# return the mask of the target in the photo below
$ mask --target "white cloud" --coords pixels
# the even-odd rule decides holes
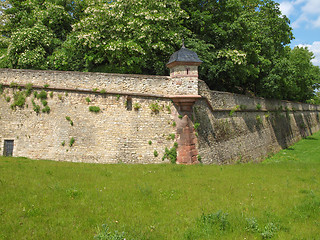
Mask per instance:
[[[320,14],[320,1],[318,0],[308,0],[306,4],[302,7],[302,10],[304,14]]]
[[[320,0],[283,0],[285,1],[280,1],[280,9],[283,14],[289,17],[294,17],[296,20],[292,23],[292,27],[294,28],[298,28],[304,26],[304,27],[313,28],[320,28]]]
[[[292,2],[286,2],[288,1],[280,3],[280,8],[279,6],[281,13],[282,11],[282,14],[287,16],[288,17],[293,13],[294,9],[294,3]]]
[[[316,42],[312,42],[314,43],[310,45],[308,44],[300,44],[297,46],[302,47],[308,47],[309,51],[313,52],[315,57],[312,61],[313,64],[319,66],[320,66],[320,41],[314,41]]]

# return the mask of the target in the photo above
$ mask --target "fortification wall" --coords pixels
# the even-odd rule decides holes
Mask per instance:
[[[199,83],[199,94],[207,98],[195,102],[194,110],[196,121],[200,123],[198,131],[198,147],[199,153],[206,163],[231,163],[237,161],[258,161],[267,156],[291,145],[302,138],[310,135],[320,129],[320,121],[319,106],[292,102],[248,97],[248,96],[216,91],[210,91],[205,83],[201,81]]]
[[[0,97],[0,154],[3,154],[4,140],[14,140],[13,155],[39,159],[49,159],[61,161],[108,163],[161,163],[166,148],[171,149],[177,141],[178,160],[187,164],[188,155],[194,163],[198,153],[203,163],[231,163],[237,161],[258,161],[263,157],[280,149],[289,146],[303,137],[307,136],[318,130],[320,125],[319,106],[258,98],[222,92],[210,91],[204,82],[193,78],[174,78],[154,76],[44,71],[0,69],[0,83],[4,87]],[[46,101],[50,109],[50,113],[42,112],[45,107],[41,100],[34,97],[33,93],[27,98],[24,106],[11,109],[14,99],[20,91],[16,84],[22,86],[21,91],[25,91],[25,85],[33,83],[33,91],[45,91],[48,95]],[[89,111],[89,106],[97,106],[101,110],[96,113]],[[195,134],[194,123],[201,123]],[[34,110],[35,106],[40,106],[39,114]],[[187,108],[194,99],[193,108]],[[69,146],[71,138],[75,140],[72,146]],[[151,110],[150,106],[156,106],[156,111]]]
[[[109,92],[122,93],[122,94],[137,93],[149,95],[153,94],[161,96],[174,95],[191,95],[198,94],[198,79],[193,77],[187,78],[176,78],[172,79],[166,76],[157,76],[137,75],[121,74],[97,73],[50,71],[11,69],[0,69],[0,81],[4,84],[10,84],[14,82],[21,84],[31,84],[42,87],[46,84],[57,89],[57,88],[79,90],[89,90],[97,89],[98,92],[103,89]]]
[[[124,96],[120,96],[96,93],[74,92],[52,90],[53,94],[51,99],[50,94],[51,90],[47,89],[48,95],[47,103],[50,108],[50,113],[41,112],[44,107],[39,99],[34,99],[35,104],[41,106],[40,113],[36,113],[33,109],[32,96],[28,97],[24,108],[9,109],[13,101],[13,91],[17,92],[17,89],[5,88],[4,92],[0,98],[0,118],[1,132],[0,136],[1,154],[5,139],[14,140],[14,156],[22,156],[37,159],[49,159],[63,161],[106,163],[116,163],[120,162],[131,163],[160,163],[165,149],[173,146],[174,141],[168,136],[176,131],[172,125],[174,116],[174,108],[170,100],[166,99],[158,100],[152,97],[133,97],[129,99]],[[149,105],[157,103],[161,110],[157,113],[152,111]],[[89,111],[89,106],[98,106],[102,111],[95,113]],[[75,141],[73,145],[69,146],[72,137]],[[10,102],[5,100],[8,96],[12,96]],[[135,104],[139,104],[139,109],[133,109]],[[172,112],[167,111],[168,106],[172,108]],[[88,97],[91,101],[87,104]],[[155,150],[159,155],[155,156]],[[68,116],[71,121],[66,120]]]

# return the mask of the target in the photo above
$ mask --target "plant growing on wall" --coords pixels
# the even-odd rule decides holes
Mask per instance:
[[[158,103],[159,102],[154,102],[156,103],[152,103],[149,105],[149,109],[150,108],[152,112],[157,113],[159,113],[160,109],[160,107]]]
[[[18,107],[23,107],[25,104],[26,98],[24,92],[20,91],[16,92],[14,94],[14,101],[11,105],[11,109],[15,109],[18,105]]]
[[[138,103],[134,103],[133,106],[133,107],[136,111],[140,109],[141,107],[142,106]]]
[[[159,155],[157,151],[155,149],[154,151],[154,157],[157,157]]]
[[[260,115],[257,115],[256,118],[258,124],[262,124],[262,119]]]
[[[170,105],[167,105],[166,108],[169,114],[171,114],[171,109]]]
[[[27,83],[29,84],[26,84],[25,89],[26,87],[26,95],[27,97],[31,95],[33,89],[33,85],[31,83]]]
[[[90,113],[91,112],[97,113],[100,112],[100,107],[96,106],[90,106],[89,109]]]
[[[256,106],[257,111],[258,110],[261,110],[262,107],[260,103],[259,102]]]
[[[43,113],[49,113],[51,109],[50,108],[49,106],[45,106],[42,110]]]
[[[69,116],[67,116],[65,117],[68,122],[69,122],[71,126],[73,126],[73,122]]]
[[[240,105],[236,105],[233,109],[232,108],[229,114],[230,117],[233,116],[234,112],[235,112],[240,109]]]
[[[38,94],[37,93],[37,97],[36,95],[37,99],[41,99],[42,100],[47,99],[47,92],[43,90]]]
[[[166,146],[164,156],[162,157],[162,161],[164,161],[166,159],[170,160],[171,163],[175,164],[177,159],[177,152],[178,144],[179,143],[175,142],[173,147],[169,150]]]
[[[69,142],[69,146],[72,147],[75,141],[76,140],[72,137]]]

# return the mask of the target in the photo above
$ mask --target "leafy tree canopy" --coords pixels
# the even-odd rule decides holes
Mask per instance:
[[[313,56],[306,48],[297,48],[291,49],[287,46],[293,38],[288,18],[282,15],[279,9],[279,5],[272,0],[217,0],[213,1],[195,0],[161,0],[157,1],[147,0],[1,0],[0,5],[1,33],[0,44],[2,56],[0,62],[0,67],[110,72],[152,74],[169,74],[165,65],[172,53],[180,48],[184,37],[187,47],[195,51],[203,62],[200,68],[200,78],[206,81],[211,89],[241,93],[249,93],[264,97],[302,101],[306,101],[314,98],[314,90],[320,82],[319,76],[320,70],[311,63]]]

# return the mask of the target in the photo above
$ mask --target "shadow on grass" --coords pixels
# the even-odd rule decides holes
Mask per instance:
[[[284,150],[290,150],[291,151],[296,150],[292,147],[289,147]]]
[[[319,140],[319,139],[309,136],[304,139],[306,140]]]

